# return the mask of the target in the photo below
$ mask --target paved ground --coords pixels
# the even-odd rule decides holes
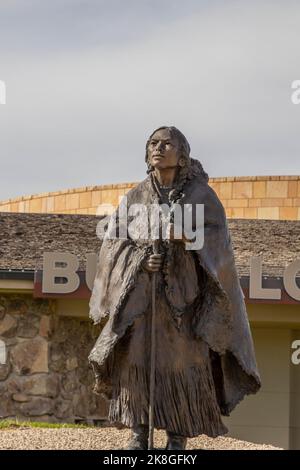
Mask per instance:
[[[48,449],[52,450],[57,449],[73,449],[88,450],[121,449],[125,448],[131,432],[127,429],[119,430],[115,428],[66,428],[54,429],[32,428],[9,428],[0,430],[0,450],[35,450]],[[192,439],[188,439],[187,449],[204,449],[227,450],[279,450],[278,448],[268,445],[257,444],[241,441],[226,437],[219,437],[215,439],[202,435]],[[166,439],[164,431],[155,431],[155,448],[164,448],[166,444]]]

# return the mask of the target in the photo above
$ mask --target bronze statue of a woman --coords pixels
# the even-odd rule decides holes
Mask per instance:
[[[169,237],[159,241],[159,254],[152,253],[153,241],[128,237],[124,238],[103,238],[90,305],[90,317],[98,324],[103,318],[105,325],[89,357],[96,376],[95,390],[110,399],[109,418],[111,422],[119,422],[132,429],[132,437],[128,449],[147,449],[149,417],[149,388],[151,337],[151,276],[155,271],[157,278],[155,332],[156,341],[155,358],[155,389],[153,415],[155,429],[166,429],[168,438],[167,449],[185,449],[187,438],[203,434],[213,437],[225,434],[227,430],[221,419],[221,415],[228,415],[246,394],[258,392],[260,382],[244,300],[237,273],[224,209],[216,194],[208,184],[208,177],[199,161],[190,157],[190,147],[184,135],[175,127],[161,127],[152,133],[146,145],[147,178],[126,194],[128,207],[136,203],[149,207],[154,204],[204,205],[204,244],[201,249],[186,250],[186,237],[175,238],[172,223]]]

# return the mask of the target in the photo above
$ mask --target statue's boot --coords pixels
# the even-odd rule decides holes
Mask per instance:
[[[140,424],[135,426],[131,428],[131,438],[128,445],[127,450],[147,450],[148,448],[148,427],[149,426]]]
[[[181,436],[169,431],[167,431],[167,435],[168,439],[167,443],[166,450],[184,450],[186,447],[187,442],[187,438],[183,436]]]

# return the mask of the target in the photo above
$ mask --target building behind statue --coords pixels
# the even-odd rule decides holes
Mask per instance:
[[[38,421],[79,422],[96,422],[107,418],[107,402],[92,393],[93,373],[88,367],[87,356],[99,333],[99,328],[92,325],[88,319],[88,303],[96,258],[101,242],[96,235],[96,226],[102,215],[103,204],[107,204],[107,213],[134,184],[122,184],[82,188],[18,198],[0,203],[0,224],[1,228],[0,261],[0,418],[16,417]],[[260,393],[245,399],[225,422],[232,436],[255,442],[269,443],[286,448],[300,448],[300,366],[292,363],[293,343],[300,339],[300,277],[295,281],[293,267],[300,258],[300,176],[273,177],[216,178],[209,181],[221,199],[227,213],[239,276],[245,298],[263,385]],[[76,288],[67,289],[63,284],[52,292],[43,293],[42,280],[46,274],[43,263],[45,252],[59,261],[65,256],[78,262],[74,276]],[[252,265],[252,289],[250,293],[250,261]]]

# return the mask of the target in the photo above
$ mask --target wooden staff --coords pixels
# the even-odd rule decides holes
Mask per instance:
[[[156,355],[156,337],[155,333],[156,313],[156,272],[153,272],[151,277],[152,287],[152,297],[151,332],[151,348],[150,371],[150,385],[149,408],[149,431],[148,448],[149,450],[153,449],[154,423],[154,406],[155,384]],[[153,244],[153,254],[159,254],[158,245],[159,247],[159,241],[155,240]]]

